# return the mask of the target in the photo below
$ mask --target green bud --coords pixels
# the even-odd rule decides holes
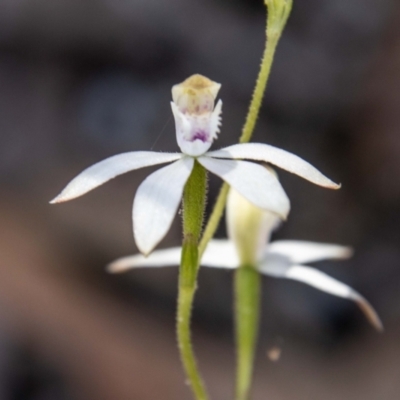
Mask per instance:
[[[286,24],[288,18],[290,14],[292,8],[293,0],[264,0],[267,7],[268,12],[267,23],[267,36],[270,38],[274,38],[279,39]]]

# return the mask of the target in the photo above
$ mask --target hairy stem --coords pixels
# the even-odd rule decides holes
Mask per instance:
[[[218,226],[219,222],[224,210],[229,189],[229,185],[225,183],[221,186],[220,191],[214,206],[212,213],[209,218],[201,239],[198,250],[200,259],[204,252],[209,241],[213,237]]]
[[[268,79],[269,78],[274,56],[278,41],[278,37],[274,35],[272,37],[268,37],[264,51],[259,72],[249,108],[239,141],[241,143],[246,143],[250,141],[257,121]]]
[[[177,309],[177,332],[178,344],[182,361],[188,381],[190,385],[194,395],[197,400],[207,400],[208,398],[203,381],[198,370],[197,364],[192,345],[190,326],[193,301],[197,286],[198,260],[198,243],[202,227],[205,203],[206,185],[206,170],[196,161],[191,175],[185,187],[183,199],[183,240],[181,262],[179,274],[178,306]]]

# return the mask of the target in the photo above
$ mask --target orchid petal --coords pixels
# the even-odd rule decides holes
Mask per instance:
[[[239,260],[234,244],[231,240],[221,239],[214,239],[210,240],[204,253],[201,260],[201,264],[202,266],[219,268],[232,269],[239,267]]]
[[[286,265],[282,258],[281,262],[274,260],[270,263],[267,259],[260,267],[260,272],[278,278],[283,278],[295,280],[309,285],[315,288],[338,297],[353,300],[360,308],[368,320],[377,330],[382,331],[383,327],[381,320],[369,302],[360,294],[349,286],[335,279],[320,271],[308,266],[298,265]]]
[[[119,273],[124,272],[130,269],[136,268],[147,267],[159,267],[176,266],[180,264],[181,252],[181,247],[174,247],[167,249],[159,250],[155,251],[147,257],[146,257],[141,254],[119,258],[108,265],[107,268],[108,272],[115,273]]]
[[[199,163],[212,172],[224,180],[249,201],[259,208],[276,213],[285,220],[290,210],[290,203],[288,198],[275,174],[269,170],[259,165],[249,162],[243,161],[214,159],[207,156],[203,156],[198,158]]]
[[[180,264],[181,256],[181,247],[175,247],[167,249],[154,251],[147,258],[140,254],[120,258],[114,261],[107,266],[107,271],[114,273],[124,272],[130,269],[144,267],[161,267],[176,266]],[[215,239],[210,241],[203,255],[201,263],[202,266],[221,268],[232,269],[238,267],[239,261],[232,242],[228,240],[219,240]]]
[[[172,164],[156,171],[145,179],[138,188],[134,201],[133,208],[133,212],[134,234],[136,243],[141,253],[148,255],[167,233],[171,225],[180,203],[182,196],[184,187],[192,171],[194,163],[194,159],[190,157],[185,157]]]
[[[352,256],[353,250],[349,247],[332,244],[318,243],[305,241],[285,240],[272,242],[266,249],[267,253],[276,253],[288,257],[292,263],[299,264],[319,261],[327,259],[346,259]]]
[[[108,158],[93,165],[86,169],[73,179],[56,198],[49,203],[58,203],[70,200],[80,196],[103,184],[113,178],[117,176],[136,169],[159,164],[175,161],[183,156],[179,153],[163,153],[144,151],[139,151],[135,152],[129,152],[116,155]]]
[[[301,158],[291,153],[267,144],[251,143],[245,143],[243,144],[238,144],[227,147],[220,150],[208,152],[207,155],[211,157],[229,159],[248,159],[258,161],[263,161],[277,166],[287,171],[295,174],[315,184],[332,189],[337,189],[341,186],[335,183],[325,176],[310,164]]]

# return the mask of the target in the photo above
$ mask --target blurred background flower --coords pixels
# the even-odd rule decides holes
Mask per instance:
[[[177,269],[136,271],[120,276],[108,276],[103,267],[116,257],[136,252],[132,239],[130,210],[134,191],[150,170],[129,174],[76,201],[54,208],[46,203],[70,179],[87,166],[115,153],[133,150],[177,151],[173,121],[169,106],[171,86],[193,73],[201,73],[222,84],[224,104],[223,128],[214,149],[237,142],[263,50],[265,14],[262,0],[161,0],[157,1],[69,0],[0,0],[0,397],[6,399],[97,399],[191,399],[189,390],[185,387],[174,336],[174,318]],[[384,337],[367,328],[355,305],[290,282],[265,281],[262,330],[254,394],[256,399],[397,399],[400,349],[400,112],[400,52],[399,5],[393,0],[303,0],[294,2],[293,12],[279,46],[269,86],[254,140],[278,146],[301,156],[344,185],[339,192],[325,191],[281,171],[280,178],[292,202],[292,214],[273,239],[288,238],[350,244],[356,249],[355,258],[342,263],[321,262],[320,269],[358,289],[372,302],[382,317],[386,330]],[[233,384],[232,286],[224,271],[202,270],[194,317],[194,339],[201,366],[214,398],[231,400]],[[179,245],[180,236],[179,220],[161,246]],[[221,182],[211,176],[209,209]],[[266,353],[277,346],[282,350],[279,361],[272,364]],[[226,235],[222,222],[218,237]]]

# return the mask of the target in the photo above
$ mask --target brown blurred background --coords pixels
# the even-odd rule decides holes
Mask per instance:
[[[133,150],[177,151],[169,102],[171,86],[198,72],[222,83],[221,96],[224,102],[223,129],[215,148],[237,142],[257,72],[264,41],[264,8],[261,0],[56,0],[0,0],[0,400],[88,400],[117,399],[162,400],[191,399],[180,365],[174,334],[174,321],[177,269],[137,271],[118,276],[108,276],[103,267],[116,257],[136,252],[131,233],[131,206],[136,187],[149,172],[149,168],[127,174],[73,202],[52,207],[48,203],[74,175],[91,164],[115,153]],[[294,10],[279,48],[254,140],[271,143],[304,157],[343,186],[339,192],[326,191],[283,172],[279,175],[293,203],[290,219],[274,237],[352,244],[356,256],[347,262],[324,262],[317,267],[352,285],[374,303],[387,329],[383,336],[371,330],[355,305],[293,282],[264,279],[263,315],[253,400],[359,400],[398,400],[400,389],[400,78],[400,5],[394,0],[294,0]],[[213,400],[233,399],[232,275],[226,271],[202,270],[194,318],[194,342]],[[179,217],[161,247],[179,244],[180,226]],[[283,352],[276,363],[266,357],[269,350],[277,346]],[[211,177],[210,206],[221,182]],[[226,234],[222,223],[218,236]]]

